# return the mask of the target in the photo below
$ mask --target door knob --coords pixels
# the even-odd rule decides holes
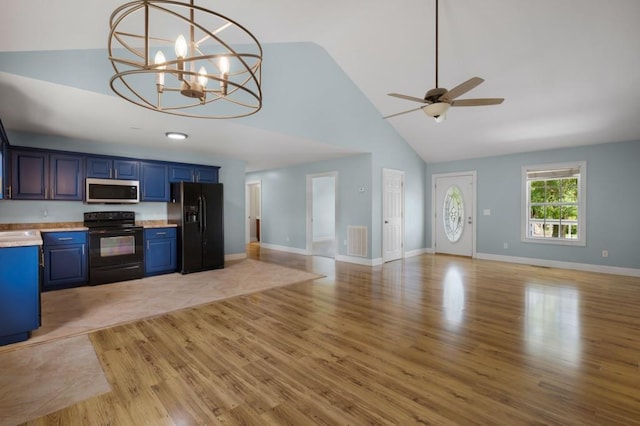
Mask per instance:
[[[384,223],[387,224],[390,222],[387,220],[385,220]]]

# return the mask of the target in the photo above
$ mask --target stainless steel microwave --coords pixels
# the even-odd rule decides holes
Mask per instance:
[[[125,204],[136,203],[140,202],[139,193],[139,181],[134,180],[101,179],[99,178],[86,178],[85,203]]]

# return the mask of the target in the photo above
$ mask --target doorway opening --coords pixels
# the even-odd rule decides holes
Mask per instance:
[[[335,258],[336,254],[336,212],[337,172],[330,172],[321,174],[307,175],[307,253],[317,256],[321,256],[331,258]]]
[[[261,212],[261,181],[246,182],[246,201],[245,199],[247,221],[246,228],[246,244],[253,243],[259,244],[261,240],[261,219],[262,221]]]

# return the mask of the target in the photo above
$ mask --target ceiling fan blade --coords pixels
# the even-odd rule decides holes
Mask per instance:
[[[451,105],[456,107],[463,106],[477,106],[496,105],[501,104],[504,100],[504,98],[479,98],[477,99],[462,99],[451,102]]]
[[[484,81],[482,78],[474,77],[457,86],[450,90],[438,99],[442,101],[449,102],[458,97],[471,90],[476,87]]]
[[[387,95],[394,97],[407,100],[413,101],[415,102],[426,103],[429,101],[423,100],[425,99],[410,96],[396,93],[390,93]]]
[[[424,107],[419,107],[413,109],[401,112],[386,116],[383,117],[383,119],[386,119],[404,114],[422,109]]]

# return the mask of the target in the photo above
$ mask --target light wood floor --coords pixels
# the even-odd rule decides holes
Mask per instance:
[[[425,255],[372,268],[251,247],[252,258],[327,275],[326,278],[239,297],[95,332],[89,335],[113,390],[28,424],[146,425],[249,424],[332,425],[407,424],[602,424],[640,424],[640,279],[636,278],[533,267],[445,256]]]

